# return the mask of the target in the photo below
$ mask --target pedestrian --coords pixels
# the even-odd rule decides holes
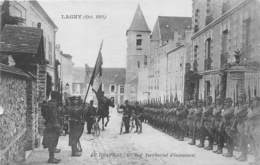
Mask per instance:
[[[58,118],[58,103],[59,93],[56,91],[52,91],[51,94],[51,100],[47,102],[44,106],[45,109],[44,110],[43,116],[46,122],[45,123],[46,128],[45,129],[44,131],[43,144],[44,147],[48,148],[49,154],[48,164],[49,163],[54,163],[56,164],[60,162],[61,160],[55,158],[55,152],[60,152],[60,150],[56,149],[56,145],[57,146],[60,133],[60,126]]]

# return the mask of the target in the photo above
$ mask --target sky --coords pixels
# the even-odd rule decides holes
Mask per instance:
[[[60,45],[63,52],[72,55],[75,66],[83,66],[87,64],[90,66],[94,66],[98,53],[101,41],[104,40],[102,51],[103,59],[103,67],[126,67],[126,50],[127,46],[126,39],[126,31],[129,27],[132,21],[136,9],[139,3],[143,12],[149,27],[152,30],[158,16],[192,16],[192,0],[72,0],[39,0],[39,2],[58,27],[56,38],[56,43]],[[81,18],[73,19],[67,17],[73,15],[81,15]],[[101,18],[96,18],[96,15],[101,15]]]

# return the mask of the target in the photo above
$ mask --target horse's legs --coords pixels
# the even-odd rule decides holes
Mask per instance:
[[[107,120],[105,124],[105,128],[106,127],[109,121],[109,116],[105,117],[107,118]]]
[[[102,130],[104,130],[104,117],[102,117]]]

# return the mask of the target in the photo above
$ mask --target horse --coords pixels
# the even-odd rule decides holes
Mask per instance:
[[[113,97],[111,98],[110,99],[104,96],[103,95],[102,99],[99,100],[98,115],[99,116],[98,119],[98,123],[102,118],[102,130],[104,130],[104,126],[106,127],[109,121],[109,107],[115,107],[114,103],[114,99]],[[106,122],[104,125],[104,120],[106,117]]]

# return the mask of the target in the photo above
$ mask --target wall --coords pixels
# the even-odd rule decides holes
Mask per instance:
[[[34,92],[35,86],[35,82],[30,80],[30,77],[20,70],[12,67],[10,67],[0,64],[0,106],[4,108],[4,113],[0,117],[0,164],[3,165],[14,162],[21,162],[25,157],[25,151],[33,149],[36,143],[36,137],[38,136],[37,119],[37,110],[35,110],[36,106],[35,98],[36,96]]]
[[[226,48],[225,55],[229,64],[235,61],[234,55],[234,51],[238,50],[238,49],[242,51],[242,60],[253,61],[260,62],[259,54],[260,48],[260,36],[257,29],[260,29],[259,17],[260,19],[260,5],[259,1],[255,0],[245,0],[243,1],[237,1],[237,3],[233,2],[234,4],[230,10],[220,17],[216,19],[210,24],[208,26],[204,26],[200,31],[194,34],[192,38],[193,42],[193,51],[196,44],[198,47],[198,72],[204,74],[203,79],[200,80],[200,92],[199,97],[204,99],[204,91],[205,81],[210,81],[211,85],[210,94],[214,97],[214,93],[215,89],[220,82],[219,76],[216,72],[220,70],[221,66],[223,63],[221,60],[221,55],[223,52],[222,38],[224,30],[228,30],[227,43],[225,44]],[[207,74],[204,67],[205,53],[205,41],[209,36],[212,40],[211,53],[212,63],[212,67]],[[250,19],[249,31],[248,40],[249,41],[247,46],[245,46],[245,37],[243,25],[244,21]],[[194,6],[202,5],[198,3]],[[239,6],[235,6],[239,4]],[[193,55],[194,57],[194,50]]]

